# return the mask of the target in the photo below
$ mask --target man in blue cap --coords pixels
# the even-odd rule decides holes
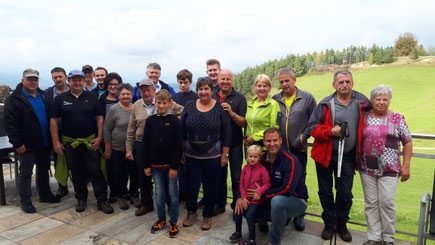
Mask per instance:
[[[27,213],[34,213],[36,210],[31,201],[31,180],[34,163],[36,165],[36,176],[37,180],[36,184],[41,202],[56,203],[60,202],[60,198],[54,196],[50,190],[48,170],[50,166],[50,146],[49,123],[49,107],[47,102],[45,93],[39,88],[39,72],[33,69],[26,69],[23,73],[22,81],[17,86],[13,93],[6,99],[4,110],[4,117],[5,129],[11,143],[18,154],[20,161],[20,165],[18,177],[20,201],[22,210]]]
[[[51,114],[50,127],[50,131],[52,135],[53,147],[54,151],[62,157],[64,153],[66,162],[71,173],[76,197],[78,201],[76,208],[76,212],[82,212],[86,209],[88,193],[87,186],[87,178],[91,180],[98,205],[98,209],[106,213],[113,213],[113,209],[107,201],[107,184],[101,168],[99,147],[102,141],[103,129],[103,118],[101,108],[96,95],[84,90],[85,80],[85,76],[83,72],[79,70],[73,70],[68,75],[68,82],[71,90],[57,96],[54,101]],[[60,118],[62,121],[62,134],[59,141],[58,132],[58,122]],[[58,165],[63,166],[58,161]],[[55,172],[58,173],[58,167]]]

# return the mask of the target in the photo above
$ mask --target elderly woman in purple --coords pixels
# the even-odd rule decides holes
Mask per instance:
[[[363,245],[389,244],[393,244],[394,240],[396,218],[395,203],[395,195],[399,179],[406,182],[410,176],[410,161],[412,153],[412,140],[411,135],[405,120],[404,116],[388,109],[392,98],[392,90],[390,86],[386,85],[379,85],[372,90],[370,96],[373,109],[365,113],[362,152],[359,168],[365,199],[365,213],[367,221],[367,229],[368,241]],[[401,165],[400,156],[400,142],[403,146],[403,165]]]

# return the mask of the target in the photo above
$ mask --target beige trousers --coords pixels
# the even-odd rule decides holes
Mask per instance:
[[[364,195],[365,205],[365,212],[367,223],[367,235],[369,240],[389,242],[394,242],[395,227],[396,219],[395,200],[395,196],[399,178],[397,177],[391,177],[387,176],[379,177],[361,173],[361,178]]]

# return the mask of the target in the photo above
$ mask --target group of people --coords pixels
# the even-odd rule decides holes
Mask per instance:
[[[197,78],[196,93],[191,90],[192,73],[185,68],[176,74],[180,92],[176,93],[172,87],[160,80],[161,66],[154,62],[147,66],[146,77],[133,86],[123,82],[121,76],[102,67],[83,66],[82,70],[73,70],[68,73],[58,66],[51,71],[54,86],[42,91],[39,87],[39,72],[33,69],[25,69],[21,82],[7,99],[4,109],[4,121],[7,134],[20,160],[19,177],[19,191],[22,211],[29,213],[37,212],[31,201],[31,175],[35,163],[39,202],[55,203],[68,193],[67,182],[70,175],[77,200],[76,212],[82,212],[86,209],[88,194],[87,184],[91,181],[99,209],[106,213],[113,213],[112,203],[118,201],[120,209],[128,209],[130,204],[138,208],[134,215],[141,216],[154,210],[153,192],[158,219],[150,229],[153,234],[169,226],[169,238],[178,237],[178,210],[180,201],[186,201],[187,215],[182,224],[186,227],[192,226],[198,217],[197,209],[203,207],[201,230],[212,228],[212,216],[226,212],[228,164],[230,168],[233,217],[236,222],[236,230],[229,239],[240,244],[255,244],[255,223],[259,223],[260,231],[268,231],[270,222],[269,243],[280,244],[285,226],[292,218],[296,230],[305,230],[304,218],[308,197],[308,190],[305,183],[307,162],[307,140],[311,135],[314,139],[311,157],[315,160],[324,228],[320,237],[329,241],[335,231],[344,241],[351,241],[352,237],[346,226],[352,204],[352,189],[355,170],[360,171],[365,199],[365,210],[368,227],[368,245],[394,243],[395,211],[394,198],[399,178],[405,182],[410,176],[409,168],[412,151],[412,138],[403,116],[389,109],[392,96],[392,88],[383,84],[375,87],[368,98],[353,89],[354,83],[351,72],[347,70],[336,70],[332,84],[335,92],[317,103],[312,94],[295,87],[296,78],[292,68],[280,68],[277,77],[282,91],[274,96],[269,95],[272,85],[271,79],[265,74],[257,75],[253,85],[255,96],[249,101],[233,88],[233,73],[228,69],[222,69],[218,60],[211,59],[206,62],[208,76]],[[50,190],[48,171],[50,159],[54,160],[59,189],[55,195]],[[243,215],[248,223],[249,237],[243,242],[241,230]],[[400,141],[403,146],[403,165],[400,160]],[[202,184],[203,197],[198,203],[198,195]],[[166,217],[165,206],[168,205],[169,223]],[[335,181],[336,197],[332,189]],[[242,168],[244,156],[247,164]]]

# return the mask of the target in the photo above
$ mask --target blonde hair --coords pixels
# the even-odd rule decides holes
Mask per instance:
[[[255,87],[259,82],[261,82],[265,83],[268,87],[272,87],[272,83],[271,80],[268,75],[264,74],[259,74],[256,78],[253,86]]]
[[[246,157],[251,153],[259,155],[261,159],[262,153],[262,148],[258,145],[252,145],[248,147],[246,153]]]
[[[161,89],[163,90],[159,90],[155,95],[155,100],[166,100],[171,101],[171,94],[165,89]]]

